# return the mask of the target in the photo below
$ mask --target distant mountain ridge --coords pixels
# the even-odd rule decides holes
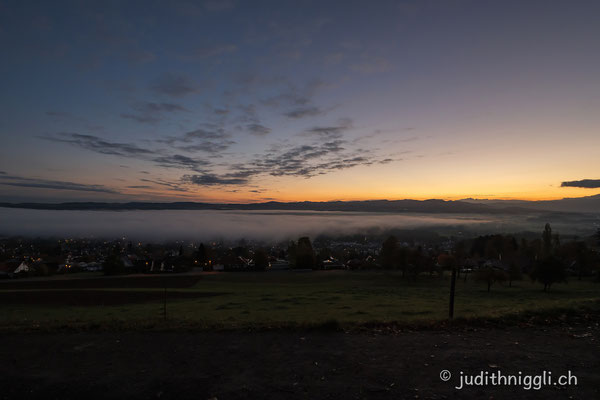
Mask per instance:
[[[137,202],[117,203],[95,202],[39,203],[0,203],[0,207],[43,210],[111,210],[115,211],[126,210],[237,210],[326,211],[369,212],[405,212],[438,213],[511,213],[516,214],[534,211],[600,213],[600,195],[579,198],[567,198],[559,200],[545,201],[493,200],[466,199],[457,201],[436,199],[424,200],[386,200],[303,202],[274,202],[236,204],[232,203],[172,202],[165,203],[157,202]]]

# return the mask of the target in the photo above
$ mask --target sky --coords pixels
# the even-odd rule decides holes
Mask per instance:
[[[600,1],[488,1],[484,0],[326,1],[51,1],[0,1],[0,108],[0,201],[16,202],[109,201],[192,201],[217,202],[310,201],[382,199],[552,199],[600,194]]]

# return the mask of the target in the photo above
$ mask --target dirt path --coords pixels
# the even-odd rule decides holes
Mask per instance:
[[[315,331],[295,332],[170,332],[7,334],[0,336],[0,398],[88,399],[92,398],[231,399],[265,398],[270,399],[322,399],[481,398],[578,398],[585,399],[600,398],[600,329],[597,322],[573,328],[555,326],[547,328],[468,329],[410,332],[393,335]],[[520,387],[470,387],[456,391],[461,369],[465,373],[494,372],[499,370],[504,374],[541,374],[545,369],[556,377],[569,371],[578,378],[577,386],[562,387],[558,386],[543,387],[539,390],[525,390]],[[454,376],[447,382],[440,381],[440,370],[448,369]]]

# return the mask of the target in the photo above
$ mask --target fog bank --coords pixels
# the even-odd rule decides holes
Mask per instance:
[[[471,232],[488,233],[531,231],[541,231],[545,222],[553,223],[557,231],[563,233],[591,234],[598,221],[582,216],[568,220],[562,219],[548,220],[547,216],[518,216],[439,214],[409,214],[295,211],[223,211],[209,210],[179,211],[175,210],[153,211],[55,211],[0,208],[0,234],[10,236],[17,235],[30,236],[118,238],[123,236],[143,240],[161,241],[175,239],[207,240],[220,239],[234,240],[243,238],[259,240],[282,240],[306,235],[314,237],[320,234],[346,234],[363,233],[368,230],[407,229],[426,228],[435,231],[442,231],[467,229]]]

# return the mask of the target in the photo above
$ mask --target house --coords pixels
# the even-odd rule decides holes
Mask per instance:
[[[24,261],[20,263],[20,264],[13,272],[14,275],[20,274],[27,275],[30,271],[31,269],[29,265]]]
[[[288,261],[280,259],[276,259],[275,261],[271,262],[271,266],[270,269],[273,270],[285,270],[290,269],[290,265]]]
[[[223,271],[225,270],[225,266],[224,265],[220,263],[217,263],[212,266],[213,271]]]

